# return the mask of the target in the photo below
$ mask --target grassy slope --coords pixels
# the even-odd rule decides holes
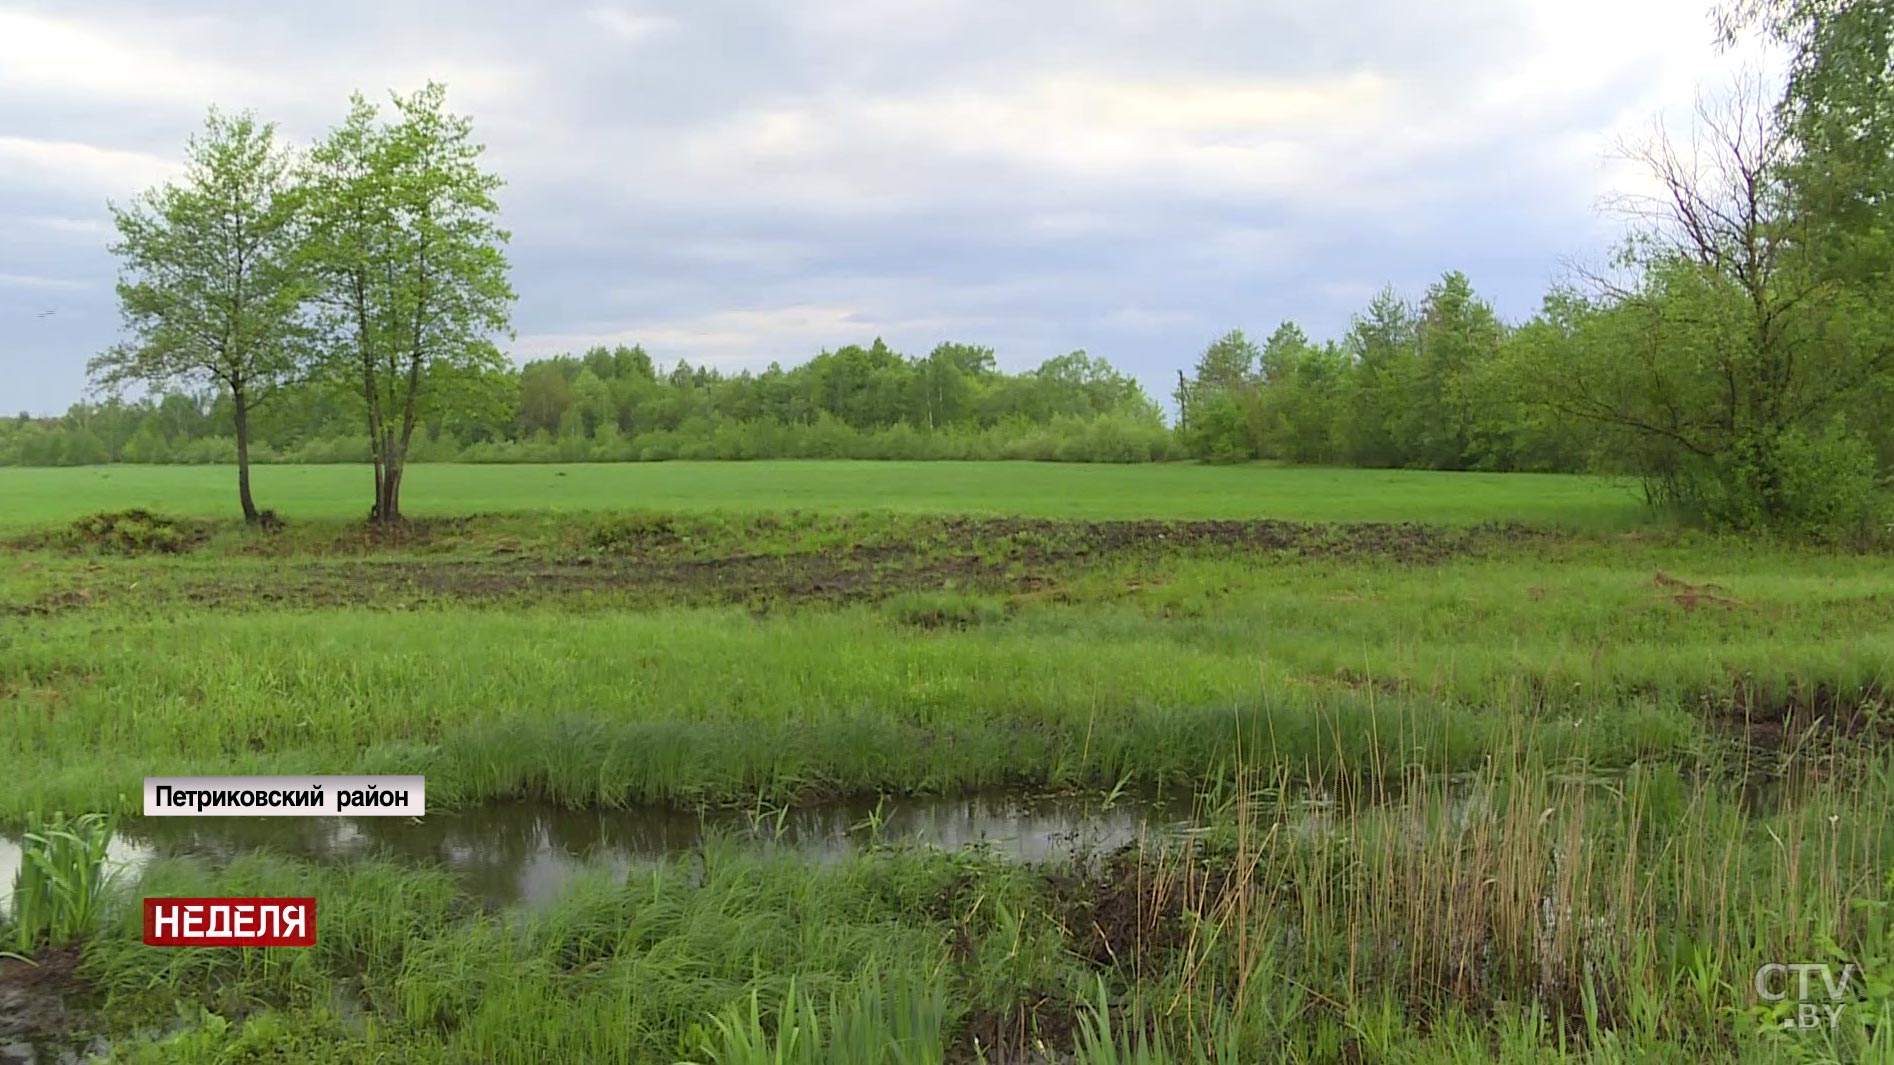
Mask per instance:
[[[589,573],[659,560],[601,556],[582,522],[521,515],[394,550],[351,544],[340,521],[261,542],[230,528],[193,553],[158,558],[0,550],[0,607],[57,601],[53,614],[0,623],[0,823],[36,806],[127,808],[144,773],[426,771],[433,802],[538,791],[570,802],[784,798],[844,790],[957,789],[1002,782],[1109,787],[1125,777],[1197,784],[1227,772],[1238,738],[1263,783],[1336,759],[1390,774],[1419,762],[1480,777],[1478,803],[1447,787],[1348,814],[1344,831],[1300,837],[1263,807],[1247,853],[1228,809],[1205,847],[1210,869],[1248,870],[1242,901],[1178,888],[1176,863],[1080,882],[960,856],[877,854],[820,869],[725,849],[622,883],[590,883],[542,913],[475,916],[445,874],[372,863],[341,868],[252,856],[223,869],[192,861],[162,863],[134,890],[148,895],[319,895],[320,946],[304,953],[144,949],[131,909],[87,949],[85,968],[124,1027],[165,1033],[120,1048],[124,1062],[764,1060],[701,1050],[712,1012],[779,1002],[793,973],[820,1008],[871,973],[943,982],[948,1035],[965,1060],[972,1033],[1063,1026],[1104,978],[1117,1004],[1164,1010],[1174,1033],[1243,1015],[1239,1060],[1470,1062],[1783,1061],[1785,1044],[1741,1024],[1750,977],[1762,963],[1819,957],[1827,936],[1862,954],[1858,899],[1871,899],[1894,843],[1885,772],[1753,821],[1716,778],[1680,784],[1728,740],[1698,701],[1739,683],[1863,686],[1894,673],[1894,574],[1880,558],[1703,542],[1646,532],[1489,542],[1479,554],[1428,562],[1151,547],[1076,562],[929,593],[967,628],[917,628],[914,596],[710,606],[612,594],[519,588],[499,602],[395,591],[374,607],[324,605],[331,564],[523,565],[528,575],[585,556]],[[1024,467],[1063,486],[1057,499],[1005,496],[1016,509],[1168,515],[1235,504],[1202,485],[1267,482],[1304,516],[1413,517],[1442,476],[1318,471]],[[690,524],[679,550],[693,565],[723,556],[847,549],[866,528],[884,544],[922,539],[904,519],[759,534],[754,523]],[[903,472],[883,463],[712,467],[568,467],[567,488],[589,483],[592,505],[613,505],[606,484],[701,473],[730,493]],[[880,503],[925,510],[973,498],[995,467],[921,467]],[[1524,479],[1454,498],[1467,519],[1518,517],[1585,481]],[[57,480],[128,471],[42,471],[37,520],[137,500],[58,498]],[[1686,610],[1653,584],[1653,572],[1722,585],[1731,604]],[[1167,908],[1194,934],[1181,946],[1109,918]],[[421,471],[519,485],[553,470],[427,468]],[[1288,491],[1298,478],[1359,478],[1355,499]],[[196,601],[205,587],[283,589],[288,600]],[[1602,784],[1573,769],[1635,758],[1651,764]],[[336,1014],[332,988],[353,986],[372,1026]],[[1606,1005],[1602,1020],[1584,1020],[1578,972]],[[176,486],[144,500],[175,512],[194,506]],[[1090,936],[1101,918],[1117,932],[1107,953]],[[323,468],[274,472],[331,479],[361,472]],[[705,489],[699,503],[760,505]],[[1541,937],[1545,912],[1579,915]],[[1612,512],[1566,500],[1571,516]]]
[[[1751,684],[1771,708],[1792,686],[1857,691],[1894,671],[1894,576],[1879,559],[1610,537],[1488,544],[1475,555],[1412,565],[1371,558],[1265,556],[1225,549],[1128,551],[1035,570],[1023,584],[995,565],[1000,585],[828,601],[747,600],[741,609],[663,600],[695,593],[689,584],[617,598],[601,577],[614,560],[557,535],[502,556],[518,584],[498,603],[429,595],[397,583],[377,588],[373,607],[332,605],[331,564],[400,569],[401,558],[470,570],[495,560],[479,525],[418,555],[382,550],[354,559],[244,555],[241,535],[182,556],[126,559],[33,552],[0,576],[0,601],[63,603],[24,639],[0,645],[0,774],[0,819],[37,807],[112,807],[148,773],[424,771],[436,803],[536,793],[565,802],[736,800],[1021,784],[1040,786],[1199,782],[1229,761],[1234,743],[1294,766],[1345,756],[1398,763],[1420,751],[1441,769],[1467,768],[1519,728],[1556,751],[1614,765],[1639,756],[1689,757],[1718,732],[1694,713],[1705,696],[1727,700]],[[765,547],[750,525],[692,527],[691,564]],[[1735,605],[1685,609],[1652,583],[1654,571],[1721,585]],[[599,591],[541,593],[547,567],[570,555],[595,559]],[[879,528],[882,543],[924,539],[927,524],[903,519]],[[205,588],[254,588],[261,596],[201,606]],[[831,533],[822,525],[768,546],[791,553]],[[933,602],[964,627],[921,628]]]
[[[1266,517],[1298,520],[1462,523],[1509,520],[1592,528],[1624,528],[1646,520],[1627,485],[1580,476],[1359,470],[1304,467],[796,461],[792,462],[463,466],[413,466],[404,487],[404,508],[415,516],[530,510],[567,512],[627,509],[892,511],[1084,518],[1207,518]],[[235,510],[235,475],[230,467],[110,466],[63,469],[0,468],[0,529],[55,524],[92,512],[140,506],[178,515],[227,517]],[[253,472],[257,500],[291,519],[357,518],[366,513],[371,473],[361,466],[261,466]]]

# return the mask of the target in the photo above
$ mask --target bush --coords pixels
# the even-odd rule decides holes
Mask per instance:
[[[58,536],[66,547],[89,548],[125,554],[158,553],[176,553],[198,546],[208,538],[209,530],[207,524],[159,515],[139,507],[122,511],[97,513],[77,519]]]
[[[1199,404],[1192,412],[1193,420],[1185,436],[1190,453],[1207,462],[1221,464],[1242,462],[1256,457],[1247,419],[1236,399],[1227,393],[1219,393]]]
[[[1797,538],[1828,538],[1863,535],[1873,528],[1881,512],[1874,450],[1866,438],[1836,422],[1817,435],[1793,428],[1771,436],[1756,434],[1743,439],[1729,453],[1706,458],[1694,457],[1665,464],[1647,478],[1647,492],[1653,500],[1692,513],[1713,527],[1744,531],[1768,530]]]

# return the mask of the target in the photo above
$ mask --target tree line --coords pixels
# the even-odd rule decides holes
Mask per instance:
[[[1080,350],[1019,373],[999,371],[993,349],[960,343],[941,343],[924,357],[905,356],[877,340],[822,353],[798,366],[732,374],[682,361],[665,368],[639,346],[598,347],[501,370],[486,404],[437,405],[420,417],[406,456],[413,461],[506,462],[656,461],[678,459],[839,458],[1143,462],[1174,457],[1175,441],[1159,409],[1135,380]],[[80,465],[112,462],[230,464],[237,462],[236,411],[230,390],[200,389],[76,404],[60,417],[0,419],[0,465]],[[353,396],[330,382],[283,385],[247,414],[247,456],[255,463],[367,463],[374,452]]]
[[[1449,272],[1413,300],[1385,289],[1334,339],[1316,341],[1287,321],[1259,345],[1238,331],[1214,341],[1177,380],[1173,427],[1131,378],[1080,351],[1013,375],[999,371],[991,349],[953,342],[910,357],[876,342],[826,351],[793,368],[729,374],[680,362],[663,370],[639,347],[604,348],[511,366],[494,341],[508,335],[507,233],[497,225],[497,177],[481,169],[468,120],[445,112],[439,86],[394,101],[387,116],[357,96],[345,121],[306,153],[283,150],[267,123],[215,113],[189,147],[187,175],[115,211],[126,341],[93,360],[100,384],[145,383],[154,399],[77,405],[61,419],[0,421],[0,463],[235,461],[245,516],[256,517],[247,475],[250,461],[365,461],[375,466],[374,518],[398,520],[400,482],[408,460],[554,461],[793,457],[1275,460],[1377,467],[1610,472],[1637,476],[1651,501],[1721,527],[1808,532],[1885,524],[1894,428],[1894,0],[1741,0],[1718,13],[1726,39],[1761,31],[1791,56],[1785,87],[1773,97],[1755,80],[1701,103],[1689,135],[1657,134],[1624,150],[1648,172],[1650,193],[1619,201],[1629,232],[1615,261],[1555,288],[1526,322],[1503,322],[1462,273]]]
[[[1520,325],[1503,324],[1458,272],[1445,275],[1415,305],[1382,292],[1340,340],[1314,344],[1291,323],[1278,328],[1260,347],[1236,332],[1211,345],[1178,384],[1179,432],[1186,453],[1214,462],[1254,458],[1445,469],[1602,470],[1640,477],[1649,500],[1719,527],[1794,532],[1887,531],[1889,474],[1894,470],[1894,0],[1746,0],[1719,13],[1726,41],[1758,27],[1786,47],[1791,61],[1785,89],[1775,98],[1753,77],[1700,104],[1687,136],[1660,131],[1623,149],[1649,176],[1652,191],[1617,201],[1631,229],[1616,260],[1547,294],[1540,312]]]

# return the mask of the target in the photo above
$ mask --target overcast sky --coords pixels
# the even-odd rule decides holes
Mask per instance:
[[[1445,269],[1462,269],[1507,318],[1524,318],[1571,259],[1599,259],[1621,227],[1598,203],[1627,176],[1608,156],[1614,139],[1726,82],[1734,59],[1715,49],[1705,0],[1345,0],[1317,5],[1296,0],[834,0],[601,4],[329,0],[321,5],[202,1],[17,4],[0,0],[0,410],[56,413],[83,394],[85,360],[117,334],[107,203],[167,178],[208,105],[255,109],[302,145],[340,118],[348,95],[444,81],[508,183],[502,197],[517,291],[515,357],[641,341],[656,358],[755,368],[878,336],[913,354],[947,338],[990,344],[1010,370],[1080,347],[1136,374],[1157,397],[1205,344],[1233,326],[1264,336],[1286,317],[1329,337],[1385,282],[1415,296]]]

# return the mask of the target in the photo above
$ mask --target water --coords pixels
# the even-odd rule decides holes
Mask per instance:
[[[732,835],[752,845],[818,862],[833,862],[876,842],[921,844],[951,850],[981,845],[1006,858],[1029,863],[1056,861],[1114,849],[1153,831],[1170,831],[1176,823],[1160,805],[1122,800],[1108,805],[1098,798],[1027,798],[998,796],[828,805],[762,813],[719,811],[701,814],[664,809],[572,810],[534,803],[495,804],[417,818],[133,818],[121,822],[109,856],[116,874],[135,874],[158,856],[189,856],[219,863],[262,849],[320,862],[347,862],[375,855],[444,868],[469,892],[494,907],[541,904],[556,897],[575,877],[601,869],[620,874],[694,852],[710,834]],[[9,890],[21,857],[17,840],[0,836],[0,897]]]

